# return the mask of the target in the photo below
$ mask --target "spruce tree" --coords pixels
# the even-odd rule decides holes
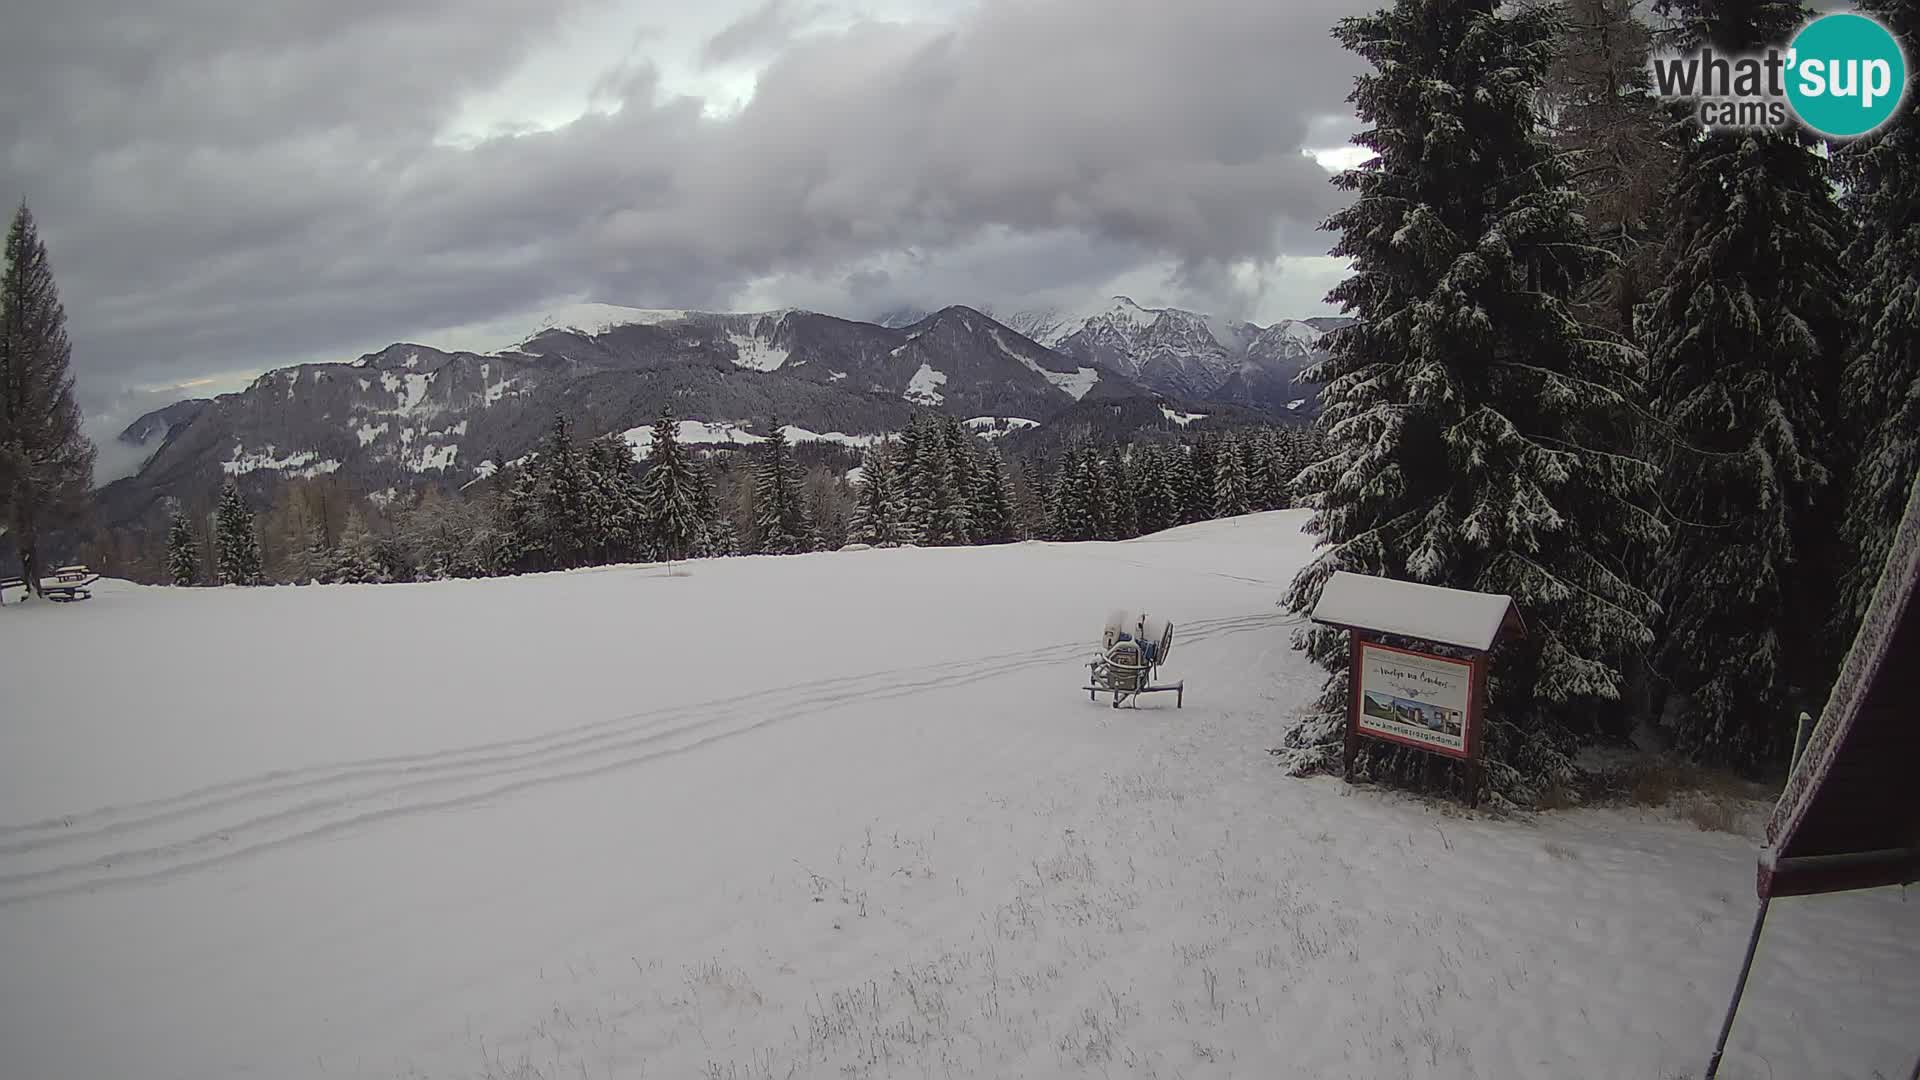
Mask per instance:
[[[172,515],[168,534],[167,555],[167,566],[169,579],[175,586],[190,586],[199,582],[199,542],[186,515],[176,508]]]
[[[587,564],[597,536],[604,535],[595,519],[592,481],[587,463],[573,440],[570,424],[564,416],[556,416],[550,432],[533,464],[539,488],[545,551],[555,568],[566,569]]]
[[[894,547],[910,541],[906,523],[906,510],[901,489],[901,479],[894,463],[897,446],[889,440],[878,443],[868,448],[863,457],[860,481],[857,485],[855,510],[849,533],[849,541],[879,547]]]
[[[1135,449],[1135,459],[1137,464],[1135,489],[1136,519],[1143,535],[1159,532],[1177,525],[1180,519],[1180,504],[1169,462],[1172,455],[1166,447],[1156,444],[1148,444]]]
[[[1848,362],[1843,387],[1844,417],[1859,438],[1842,526],[1845,548],[1834,641],[1850,642],[1888,560],[1889,546],[1920,466],[1920,220],[1920,105],[1912,100],[1920,91],[1910,86],[1908,104],[1880,130],[1844,145],[1833,159],[1845,187],[1843,206],[1858,224],[1859,233],[1845,254],[1844,265],[1858,269],[1860,283],[1851,293],[1858,340]],[[1862,0],[1861,11],[1879,18],[1899,38],[1910,64],[1920,62],[1920,4],[1913,0]]]
[[[933,526],[941,543],[949,545],[966,545],[974,540],[972,505],[975,469],[971,439],[955,419],[938,420],[939,449],[929,469],[929,477],[936,477],[933,517]]]
[[[971,506],[973,539],[976,543],[997,544],[1011,542],[1015,537],[1015,523],[1004,462],[997,449],[988,448],[978,453],[974,471]]]
[[[1167,527],[1176,526],[1198,520],[1193,511],[1191,503],[1195,496],[1196,480],[1191,447],[1183,443],[1175,442],[1165,447],[1162,459],[1162,465],[1172,497],[1173,513]]]
[[[689,453],[689,475],[693,485],[697,519],[701,527],[694,554],[705,557],[716,557],[736,554],[738,547],[732,517],[721,510],[716,495],[714,478],[710,467],[705,463],[692,459]]]
[[[1229,433],[1216,446],[1214,481],[1214,514],[1219,517],[1239,516],[1250,512],[1249,482],[1245,460],[1240,450],[1239,441]]]
[[[776,418],[772,423],[770,433],[760,448],[755,470],[754,505],[754,538],[756,551],[763,554],[785,554],[806,552],[814,549],[813,527],[809,519],[801,472],[793,458],[782,427]]]
[[[1217,516],[1215,508],[1215,496],[1217,484],[1217,458],[1215,437],[1203,434],[1191,444],[1188,454],[1189,468],[1185,478],[1187,482],[1182,498],[1183,521],[1188,523],[1209,520]]]
[[[1799,132],[1711,130],[1686,147],[1670,204],[1672,219],[1664,281],[1639,314],[1654,380],[1651,410],[1667,435],[1661,497],[1675,521],[1671,538],[1653,561],[1655,594],[1664,612],[1653,660],[1678,697],[1674,734],[1683,750],[1742,766],[1782,758],[1790,748],[1796,708],[1820,709],[1839,649],[1811,612],[1827,611],[1837,571],[1834,390],[1841,382],[1847,282],[1839,261],[1848,230],[1830,189],[1826,162]],[[1660,9],[1676,22],[1683,50],[1709,46],[1722,55],[1746,54],[1789,39],[1810,13],[1796,4],[1721,0],[1672,0]]]
[[[1359,321],[1332,334],[1329,356],[1305,375],[1324,386],[1321,425],[1331,453],[1300,476],[1322,551],[1295,579],[1287,603],[1298,614],[1313,610],[1327,577],[1339,570],[1512,596],[1527,615],[1530,638],[1503,646],[1494,659],[1483,745],[1497,794],[1524,802],[1572,774],[1565,748],[1621,690],[1623,658],[1649,641],[1653,603],[1623,575],[1622,553],[1632,543],[1660,540],[1660,524],[1633,505],[1652,480],[1651,470],[1598,440],[1629,406],[1624,391],[1636,358],[1616,344],[1591,338],[1573,316],[1571,300],[1605,261],[1584,235],[1567,165],[1539,131],[1532,101],[1550,59],[1552,15],[1536,8],[1497,15],[1493,0],[1399,0],[1379,13],[1341,20],[1334,34],[1370,64],[1350,98],[1366,128],[1353,140],[1376,156],[1334,180],[1359,197],[1327,223],[1341,235],[1332,253],[1351,260],[1355,272],[1328,295]],[[1311,657],[1331,672],[1314,720],[1289,735],[1286,763],[1302,772],[1333,763],[1348,707],[1347,635],[1322,628],[1299,636]],[[1360,767],[1382,777],[1413,779],[1421,756],[1384,747],[1370,750]]]
[[[222,582],[231,584],[260,585],[262,572],[261,553],[252,515],[232,480],[225,484],[216,512],[216,531],[217,571]]]
[[[551,568],[552,563],[547,544],[548,532],[535,469],[528,467],[519,471],[496,506],[497,527],[502,537],[500,556],[502,568],[510,573],[524,573]]]
[[[648,470],[641,484],[640,511],[654,557],[671,561],[686,557],[696,549],[706,531],[706,522],[702,520],[701,496],[689,452],[678,443],[678,422],[668,406],[663,408],[654,425],[652,446],[648,459]]]
[[[82,430],[82,416],[74,398],[65,317],[47,255],[30,212],[23,202],[14,216],[5,244],[5,271],[0,280],[0,513],[20,558],[28,590],[38,595],[42,576],[38,547],[42,532],[64,522],[85,503],[91,489],[95,449]]]
[[[589,516],[593,524],[593,544],[597,560],[605,562],[628,562],[659,557],[652,539],[642,488],[631,446],[620,434],[609,434],[593,440],[589,445],[586,457],[593,497]]]
[[[1107,517],[1106,537],[1115,540],[1131,539],[1140,535],[1133,494],[1133,467],[1124,447],[1116,447],[1104,458],[1102,475],[1106,494],[1103,504]]]

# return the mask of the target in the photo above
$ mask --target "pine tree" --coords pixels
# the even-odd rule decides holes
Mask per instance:
[[[227,481],[216,511],[216,546],[219,578],[226,584],[255,585],[261,583],[262,565],[260,548],[252,516],[233,481]]]
[[[20,558],[28,590],[38,595],[42,576],[38,549],[42,531],[59,525],[85,503],[91,489],[95,449],[82,430],[82,415],[74,399],[65,317],[47,255],[30,212],[23,202],[14,216],[5,244],[5,273],[0,279],[0,513]]]
[[[754,499],[754,537],[756,550],[763,554],[787,554],[811,551],[814,547],[813,527],[808,515],[800,470],[793,458],[782,427],[776,418],[772,423],[770,433],[760,448],[755,474]]]
[[[1105,535],[1110,539],[1121,540],[1134,538],[1140,534],[1133,495],[1133,469],[1124,447],[1115,447],[1103,460],[1102,476],[1104,493],[1102,504],[1107,515]]]
[[[1335,36],[1371,64],[1350,98],[1366,128],[1353,140],[1376,156],[1334,180],[1359,197],[1327,223],[1341,235],[1332,254],[1352,260],[1354,273],[1328,295],[1360,321],[1331,335],[1329,357],[1304,374],[1325,386],[1321,419],[1332,453],[1300,476],[1322,553],[1296,577],[1287,599],[1294,612],[1311,611],[1328,576],[1340,570],[1513,596],[1527,615],[1530,638],[1503,646],[1493,661],[1484,747],[1497,794],[1525,802],[1572,772],[1563,748],[1571,738],[1589,736],[1598,707],[1620,696],[1623,658],[1649,641],[1653,604],[1624,577],[1621,554],[1632,542],[1657,542],[1661,527],[1631,501],[1652,482],[1651,470],[1598,440],[1629,406],[1623,392],[1636,358],[1616,344],[1592,339],[1573,316],[1571,300],[1605,260],[1584,235],[1566,163],[1538,131],[1532,102],[1550,57],[1551,15],[1536,8],[1496,15],[1493,0],[1401,0],[1375,14],[1341,20]],[[1316,718],[1289,737],[1287,763],[1300,772],[1333,762],[1348,703],[1346,634],[1318,628],[1299,637],[1311,657],[1331,672]],[[1380,747],[1362,767],[1386,777],[1413,778],[1418,756]]]
[[[1143,535],[1159,532],[1177,525],[1180,520],[1180,504],[1169,462],[1172,455],[1168,448],[1154,443],[1136,448],[1136,518]]]
[[[975,468],[972,458],[971,440],[956,420],[937,421],[938,450],[931,459],[927,475],[934,490],[932,524],[939,543],[950,545],[966,545],[973,541],[972,494]]]
[[[716,495],[714,478],[707,464],[693,460],[689,454],[689,474],[694,489],[696,516],[701,527],[694,554],[704,557],[730,556],[737,553],[738,545],[731,516],[721,511]]]
[[[1811,613],[1825,610],[1837,575],[1833,388],[1839,385],[1846,322],[1842,306],[1850,288],[1839,262],[1847,228],[1830,191],[1826,163],[1798,132],[1714,130],[1688,144],[1670,205],[1673,217],[1664,280],[1639,315],[1654,378],[1652,411],[1669,435],[1660,496],[1678,524],[1654,563],[1653,584],[1664,615],[1653,660],[1679,697],[1674,735],[1682,748],[1712,759],[1744,765],[1783,757],[1790,747],[1796,706],[1819,711],[1838,651]],[[1724,0],[1673,0],[1660,6],[1680,29],[1682,49],[1709,45],[1723,55],[1749,53],[1789,38],[1810,13],[1795,4]]]
[[[1173,500],[1173,515],[1167,526],[1171,527],[1199,520],[1195,515],[1191,506],[1197,484],[1191,447],[1183,443],[1175,442],[1165,447],[1162,459],[1162,465]]]
[[[997,449],[989,448],[979,453],[974,474],[971,509],[974,542],[985,544],[1008,543],[1015,539],[1015,523],[1004,462]]]
[[[375,538],[363,515],[357,508],[349,510],[334,553],[327,580],[338,583],[377,583],[386,581],[387,577],[378,558]]]
[[[641,513],[654,557],[669,561],[686,557],[696,549],[707,530],[707,522],[702,519],[701,493],[689,453],[678,443],[678,422],[668,407],[664,407],[654,425],[648,472],[641,483]]]
[[[1183,521],[1189,523],[1208,520],[1216,517],[1215,500],[1217,481],[1217,466],[1216,441],[1213,436],[1203,435],[1190,445],[1188,459],[1190,467],[1185,476],[1187,483],[1182,496]]]
[[[547,530],[535,470],[525,467],[515,477],[496,507],[497,526],[503,538],[500,556],[502,568],[511,573],[522,573],[546,569],[552,565],[547,545]]]
[[[1214,479],[1214,510],[1217,517],[1239,516],[1250,512],[1249,483],[1245,461],[1236,438],[1230,434],[1222,437],[1216,448]]]
[[[647,515],[641,479],[637,475],[632,448],[620,434],[611,434],[592,440],[585,455],[592,495],[589,513],[592,529],[593,558],[600,562],[628,562],[659,557],[650,532],[651,522]]]
[[[172,514],[168,535],[167,564],[169,578],[175,586],[190,586],[196,584],[199,578],[198,540],[186,515],[177,509]]]
[[[849,541],[879,547],[893,547],[909,542],[910,534],[905,521],[906,511],[899,473],[894,464],[898,446],[890,441],[883,441],[868,448],[863,458],[860,481],[857,486],[855,511],[849,532]]]
[[[901,503],[905,510],[904,525],[911,538],[908,543],[932,543],[926,539],[931,506],[923,473],[922,442],[923,416],[914,416],[903,428],[893,454],[893,464],[897,475]]]
[[[1888,560],[1889,547],[1920,466],[1920,226],[1914,217],[1920,205],[1920,105],[1911,101],[1879,131],[1844,145],[1835,155],[1835,166],[1847,189],[1842,203],[1861,229],[1844,257],[1844,265],[1859,268],[1860,284],[1852,293],[1854,319],[1861,332],[1847,366],[1843,387],[1846,423],[1859,437],[1847,505],[1841,521],[1846,555],[1833,640],[1850,642]],[[1920,60],[1920,5],[1913,0],[1862,0],[1861,11],[1879,18],[1899,38],[1910,64]]]
[[[1049,533],[1053,539],[1067,541],[1104,539],[1105,522],[1102,515],[1099,453],[1089,445],[1083,445],[1069,450],[1063,455],[1050,500]]]

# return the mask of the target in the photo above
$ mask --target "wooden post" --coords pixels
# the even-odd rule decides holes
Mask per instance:
[[[1358,718],[1360,710],[1361,681],[1360,677],[1361,643],[1359,630],[1350,630],[1350,659],[1349,664],[1350,704],[1343,751],[1343,773],[1345,781],[1350,784],[1354,782],[1354,770],[1359,748]]]

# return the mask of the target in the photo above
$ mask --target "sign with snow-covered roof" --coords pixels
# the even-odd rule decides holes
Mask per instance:
[[[1524,635],[1525,627],[1511,597],[1440,587],[1341,571],[1326,580],[1311,620],[1350,631],[1350,710],[1344,757],[1347,775],[1351,779],[1362,736],[1386,741],[1467,762],[1469,801],[1476,801],[1482,775],[1478,761],[1489,652],[1503,635]]]
[[[1524,635],[1524,626],[1511,597],[1447,588],[1341,571],[1329,577],[1310,619],[1315,622],[1351,630],[1372,631],[1483,652],[1489,651],[1503,631]]]

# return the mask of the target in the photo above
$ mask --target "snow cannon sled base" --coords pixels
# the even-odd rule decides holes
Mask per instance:
[[[1137,709],[1139,696],[1152,693],[1171,692],[1176,693],[1176,708],[1183,708],[1184,680],[1168,685],[1153,685],[1153,678],[1170,653],[1175,629],[1170,622],[1115,611],[1107,620],[1099,654],[1089,665],[1089,701],[1097,700],[1100,693],[1113,694],[1111,706],[1116,709],[1130,701]]]

